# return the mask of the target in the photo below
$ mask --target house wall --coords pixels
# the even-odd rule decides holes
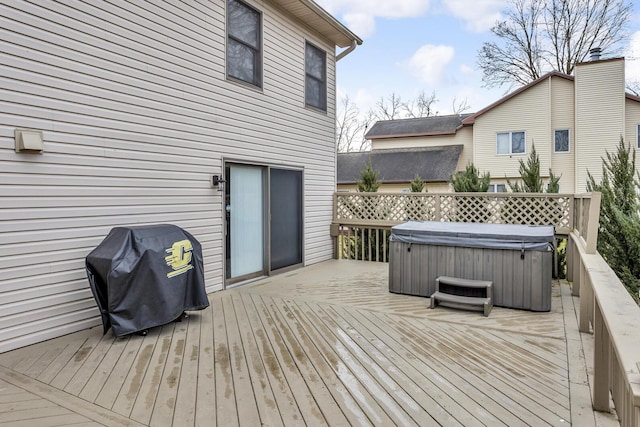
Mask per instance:
[[[563,78],[553,76],[551,79],[551,116],[550,139],[548,148],[551,155],[551,167],[555,175],[560,176],[560,192],[565,193],[565,192],[572,193],[576,191],[575,180],[575,115],[574,92],[574,82]],[[569,152],[565,152],[555,153],[555,130],[560,130],[563,129],[569,129]],[[548,176],[548,169],[541,169],[541,173]]]
[[[263,91],[225,80],[225,2],[116,2],[96,1],[66,2],[15,1],[1,11],[4,31],[0,34],[2,113],[0,117],[0,253],[0,352],[99,324],[98,313],[85,275],[84,258],[114,226],[173,223],[191,232],[203,245],[207,291],[216,291],[223,287],[223,193],[211,188],[210,176],[222,173],[223,159],[304,168],[304,264],[310,264],[332,258],[332,245],[329,233],[335,177],[334,117],[335,93],[334,44],[315,36],[267,1],[248,1],[263,13],[264,77]],[[328,75],[328,113],[321,113],[304,107],[304,51],[306,38],[327,51]],[[43,130],[45,151],[40,154],[14,153],[14,131],[16,127]]]
[[[632,147],[636,147],[636,162],[640,167],[640,150],[638,150],[638,142],[637,127],[640,123],[640,102],[626,98],[625,105],[625,135],[624,140],[626,144],[630,143]]]
[[[473,145],[474,149],[473,162],[480,171],[489,171],[493,178],[512,178],[519,177],[519,159],[526,161],[534,143],[540,159],[541,171],[545,176],[551,164],[550,141],[551,112],[550,103],[550,95],[551,85],[548,78],[529,88],[476,118],[473,128]],[[496,155],[496,146],[497,132],[525,131],[526,145],[526,153],[513,155]]]
[[[434,147],[452,145],[464,145],[458,161],[457,171],[465,169],[466,165],[472,161],[473,153],[473,127],[465,127],[457,130],[456,134],[444,135],[421,136],[413,137],[375,139],[371,140],[372,150],[387,149],[412,148]]]
[[[575,90],[576,168],[575,173],[576,189],[578,193],[586,191],[587,171],[592,174],[596,182],[600,182],[602,177],[602,160],[606,155],[606,151],[613,152],[619,141],[620,137],[625,135],[625,92],[624,59],[619,59],[590,62],[579,64],[575,67]]]

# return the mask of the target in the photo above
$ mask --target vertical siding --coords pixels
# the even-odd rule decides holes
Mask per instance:
[[[636,164],[640,167],[640,149],[638,149],[637,140],[637,127],[640,123],[640,102],[626,98],[625,105],[625,138],[624,136],[625,143],[630,143],[636,150]]]
[[[545,176],[551,164],[550,145],[550,81],[546,79],[520,93],[478,117],[473,127],[474,163],[481,171],[490,171],[493,178],[519,177],[519,159],[526,161],[531,151],[533,143],[540,158],[541,171]],[[496,155],[496,133],[509,131],[526,131],[526,153],[516,155]]]
[[[587,172],[591,173],[599,183],[602,176],[602,158],[606,156],[606,151],[612,152],[625,132],[625,96],[624,59],[607,60],[580,64],[575,68],[575,104],[576,122],[575,126],[576,168],[576,188],[578,192],[586,191]]]
[[[574,85],[572,81],[563,78],[555,77],[551,77],[551,118],[550,139],[551,167],[555,174],[561,175],[560,184],[560,192],[565,193],[572,193],[576,191],[575,180],[575,130],[574,126],[575,120]],[[560,129],[569,129],[569,140],[570,145],[568,153],[554,153],[555,135],[555,131]]]
[[[222,174],[222,159],[304,167],[305,263],[309,264],[331,258],[329,228],[335,179],[334,121],[335,83],[334,45],[312,35],[268,2],[250,2],[263,13],[264,85],[262,92],[225,80],[225,1],[143,2],[70,1],[48,2],[18,0],[0,5],[0,267],[3,277],[0,283],[0,352],[97,324],[99,320],[84,270],[84,258],[114,226],[173,222],[193,233],[203,245],[207,291],[220,290],[223,284],[223,260],[222,193],[210,187],[210,174]],[[306,37],[328,51],[328,113],[322,113],[304,108],[304,49]],[[17,127],[43,130],[46,150],[41,154],[15,153],[13,134]]]

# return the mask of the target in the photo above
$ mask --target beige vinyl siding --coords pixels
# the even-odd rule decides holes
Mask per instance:
[[[457,170],[464,170],[467,164],[472,161],[473,153],[473,127],[465,127],[458,130],[455,134],[447,135],[440,135],[422,136],[398,138],[373,139],[371,142],[372,146],[372,150],[385,149],[413,148],[432,147],[455,145],[463,145],[463,149],[458,162]]]
[[[637,126],[640,125],[640,102],[626,98],[625,103],[625,138],[624,136],[625,143],[630,143],[636,150],[636,161],[640,161],[640,151],[637,143],[638,139],[637,130]]]
[[[550,144],[550,81],[546,79],[531,87],[514,97],[509,99],[476,118],[473,128],[474,160],[474,165],[482,171],[489,171],[493,178],[519,177],[519,159],[526,160],[530,153],[534,142],[540,159],[541,171],[547,171],[551,165]],[[503,155],[496,155],[496,143],[497,133],[525,131],[526,149],[525,154]]]
[[[560,192],[565,193],[572,193],[576,191],[575,184],[575,131],[574,127],[575,121],[574,84],[572,81],[558,77],[551,77],[551,119],[550,138],[551,167],[555,175],[561,176],[560,181]],[[555,153],[555,130],[569,129],[569,152]],[[547,174],[547,170],[543,170],[544,173]]]
[[[576,166],[576,192],[582,192],[586,191],[587,171],[591,173],[597,182],[601,182],[602,172],[602,158],[606,155],[606,151],[612,152],[625,132],[625,97],[624,60],[619,59],[580,64],[575,68],[575,104],[576,122],[575,126]]]
[[[41,2],[15,1],[1,7],[0,80],[0,262],[0,352],[100,323],[84,270],[84,258],[114,226],[173,223],[193,233],[203,245],[206,287],[209,292],[223,288],[223,193],[210,187],[210,175],[222,173],[222,159],[304,168],[304,263],[310,264],[331,258],[332,248],[329,233],[335,177],[334,125],[335,85],[334,45],[314,35],[267,2],[248,2],[263,12],[264,91],[225,80],[225,0],[209,2]],[[304,46],[307,39],[327,51],[328,83],[328,112],[322,113],[304,108]],[[42,154],[14,153],[14,133],[16,127],[43,130],[45,150]]]

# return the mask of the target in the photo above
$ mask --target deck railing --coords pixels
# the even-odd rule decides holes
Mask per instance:
[[[454,222],[472,222],[518,224],[554,225],[557,235],[568,235],[574,225],[574,217],[583,218],[583,205],[576,211],[574,195],[564,194],[502,193],[348,193],[336,192],[334,196],[334,208],[332,234],[335,238],[336,258],[387,262],[389,229],[408,220]]]
[[[596,251],[601,197],[599,193],[576,195],[559,194],[461,193],[434,194],[430,193],[335,193],[332,232],[336,245],[336,257],[388,262],[389,229],[394,225],[410,220],[535,224],[555,226],[556,234],[568,236],[567,253],[567,279],[572,282],[572,293],[580,297],[579,331],[594,334],[593,406],[597,410],[608,411],[611,397],[622,427],[640,427],[640,309],[610,267]]]
[[[572,293],[580,298],[580,309],[579,328],[581,332],[594,334],[594,344],[593,405],[596,410],[609,411],[610,398],[614,403],[621,427],[640,427],[640,309],[611,268],[596,250],[600,197],[597,192],[592,196],[576,196],[576,213],[581,219],[569,236],[567,250],[568,279],[572,282]]]

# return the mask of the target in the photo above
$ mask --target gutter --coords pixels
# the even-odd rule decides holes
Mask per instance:
[[[352,42],[351,46],[350,46],[341,52],[336,57],[336,62],[337,62],[343,58],[356,49],[357,45],[359,44],[357,40],[354,39]]]

